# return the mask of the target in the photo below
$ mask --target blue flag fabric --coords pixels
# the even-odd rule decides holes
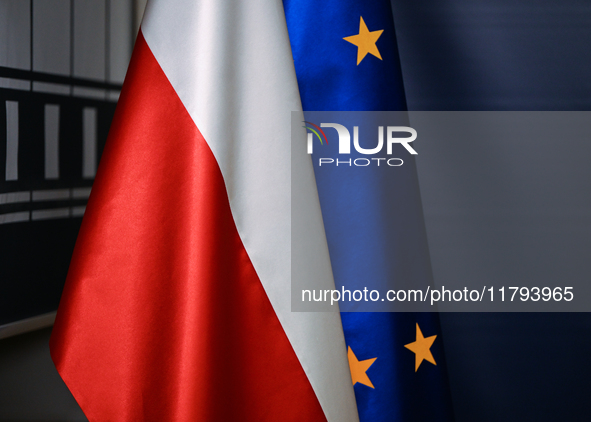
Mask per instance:
[[[405,110],[406,106],[390,1],[332,0],[283,0],[303,108],[310,111],[365,110]],[[405,156],[405,164],[397,172],[371,171],[360,172],[345,168],[338,174],[320,171],[314,162],[319,194],[336,287],[357,285],[360,278],[393,282],[402,278],[426,282],[432,279],[415,163],[413,158]],[[374,388],[360,382],[354,384],[360,421],[452,421],[453,415],[438,316],[432,313],[342,312],[345,340],[358,361],[377,358],[365,372]],[[344,39],[363,32],[363,24],[369,32],[383,31],[375,43],[380,59],[371,51],[362,58],[359,54],[360,48]],[[416,369],[415,352],[404,346],[417,341],[417,323],[424,338],[436,336],[430,348],[435,364],[423,360]]]

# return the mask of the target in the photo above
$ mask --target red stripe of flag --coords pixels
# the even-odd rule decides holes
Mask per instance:
[[[321,406],[278,320],[237,232],[220,169],[207,143],[185,109],[140,33],[75,249],[50,344],[52,357],[60,374],[90,420],[137,421],[248,421],[325,421]]]

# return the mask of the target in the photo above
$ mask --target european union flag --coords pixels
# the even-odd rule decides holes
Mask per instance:
[[[406,106],[390,1],[332,0],[283,0],[302,102],[304,110],[324,111],[351,110],[405,110]],[[414,157],[409,156],[397,172],[370,170],[361,172],[346,169],[338,174],[319,171],[315,161],[316,177],[336,287],[355,285],[360,276],[374,280],[391,280],[414,279],[429,283],[432,277]],[[437,314],[428,313],[342,312],[342,318],[360,421],[451,421],[453,416],[439,324]]]

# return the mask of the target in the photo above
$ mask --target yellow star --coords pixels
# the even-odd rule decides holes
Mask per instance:
[[[361,361],[357,359],[350,346],[348,348],[348,358],[352,380],[353,386],[357,383],[363,384],[372,388],[375,388],[366,373],[369,368],[374,362],[378,358],[374,358]]]
[[[358,47],[357,60],[357,66],[363,59],[369,53],[382,60],[380,53],[376,45],[377,41],[382,34],[383,30],[374,31],[370,32],[367,27],[362,17],[360,19],[359,34],[343,38],[345,40],[357,46]]]
[[[436,363],[430,349],[437,336],[436,335],[425,338],[422,333],[417,322],[416,327],[416,341],[404,346],[415,353],[415,373],[424,359],[436,365]]]

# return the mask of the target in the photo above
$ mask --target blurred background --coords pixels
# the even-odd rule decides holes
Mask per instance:
[[[0,0],[0,421],[82,421],[86,419],[58,375],[49,357],[48,340],[72,249],[143,12],[143,0]],[[493,279],[508,286],[526,278],[550,286],[562,277],[588,281],[591,271],[591,180],[581,158],[591,156],[591,145],[566,145],[567,155],[554,145],[540,145],[516,157],[510,145],[475,140],[422,144],[417,163],[435,282],[442,285],[448,280]],[[591,4],[583,0],[422,0],[392,0],[408,107],[412,110],[591,110]],[[587,400],[591,395],[591,366],[586,359],[591,351],[591,315],[571,313],[444,313],[440,316],[456,421],[589,421]]]

